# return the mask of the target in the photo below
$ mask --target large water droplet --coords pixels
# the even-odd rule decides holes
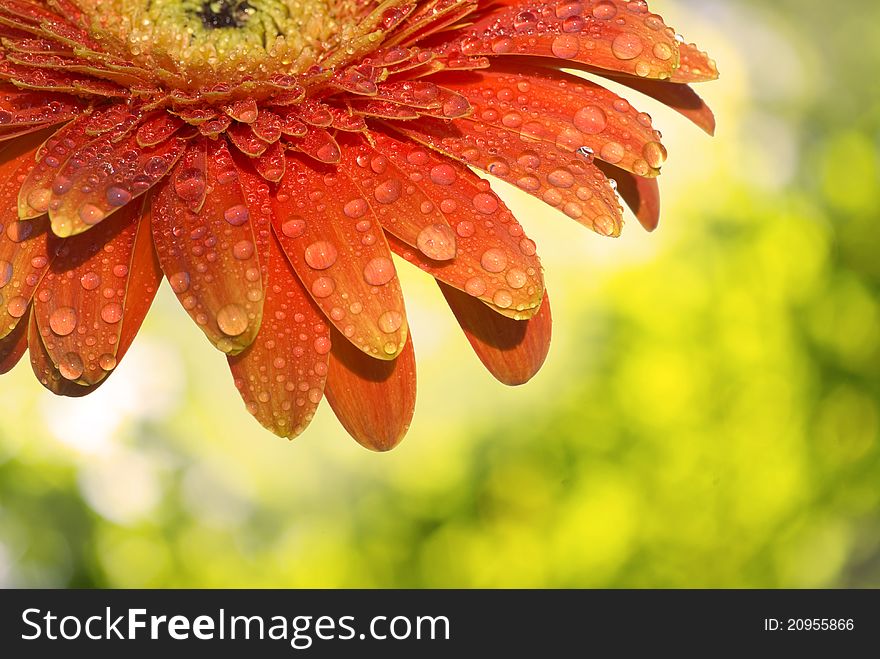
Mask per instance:
[[[77,320],[77,314],[75,309],[71,307],[60,307],[51,313],[49,319],[50,328],[57,336],[65,336],[71,333],[76,326]]]
[[[377,322],[379,328],[382,332],[390,334],[397,331],[402,326],[403,320],[403,316],[399,311],[391,310],[380,315]]]
[[[249,323],[247,314],[244,308],[237,304],[233,303],[226,305],[219,310],[217,314],[217,321],[219,329],[228,336],[238,336],[247,330]]]
[[[456,254],[456,245],[455,234],[449,226],[444,224],[434,224],[422,229],[418,235],[417,240],[417,245],[421,252],[431,259],[440,261],[447,260],[454,258]]]
[[[335,264],[338,254],[336,247],[331,243],[327,241],[316,241],[308,246],[305,251],[305,262],[312,268],[318,270],[323,270],[329,268]]]
[[[234,226],[239,226],[247,222],[249,218],[249,212],[247,207],[242,204],[237,204],[229,208],[224,211],[224,216],[225,220]]]
[[[376,257],[367,263],[363,272],[365,281],[369,284],[376,286],[387,284],[394,277],[395,273],[394,266],[390,259],[383,257]]]

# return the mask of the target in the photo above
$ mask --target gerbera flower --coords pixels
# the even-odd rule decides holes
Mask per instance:
[[[678,37],[643,1],[589,0],[556,3],[520,0],[0,0],[0,223],[0,368],[9,370],[27,349],[38,380],[57,395],[83,396],[101,385],[128,351],[164,275],[186,311],[227,359],[247,409],[267,428],[289,438],[305,429],[324,394],[347,431],[368,448],[386,450],[400,441],[412,418],[415,396],[415,362],[393,252],[435,277],[478,357],[500,381],[521,384],[537,373],[547,354],[552,320],[534,243],[476,169],[516,185],[601,235],[617,236],[623,223],[617,192],[649,231],[658,224],[657,175],[666,155],[650,117],[596,83],[560,70],[565,67],[611,78],[671,106],[711,133],[713,115],[687,84],[718,76],[711,59]]]

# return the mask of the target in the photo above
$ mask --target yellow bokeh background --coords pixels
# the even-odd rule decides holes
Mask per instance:
[[[650,8],[715,55],[723,78],[698,89],[716,110],[719,134],[711,140],[679,116],[630,91],[626,96],[653,116],[671,155],[662,175],[663,213],[659,230],[647,235],[631,217],[621,239],[598,237],[501,182],[496,187],[539,245],[554,309],[554,340],[542,373],[525,387],[505,389],[482,369],[431,279],[399,262],[419,366],[419,396],[414,423],[402,445],[389,454],[370,454],[347,437],[325,404],[305,434],[290,444],[263,431],[241,405],[224,360],[194,327],[166,286],[127,358],[106,385],[85,400],[58,399],[41,389],[25,361],[0,381],[0,586],[221,587],[880,587],[880,306],[880,81],[872,62],[880,61],[880,4],[830,4],[817,0],[653,0]]]

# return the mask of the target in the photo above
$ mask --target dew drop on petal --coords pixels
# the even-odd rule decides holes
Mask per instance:
[[[189,273],[182,271],[176,273],[169,277],[169,281],[172,289],[176,294],[183,294],[189,289],[191,281]]]
[[[232,303],[226,305],[219,310],[217,314],[217,323],[220,330],[228,336],[238,336],[244,332],[248,327],[249,323],[246,311],[239,304]]]
[[[456,176],[455,168],[448,164],[444,163],[435,166],[431,169],[429,174],[431,179],[435,184],[442,185],[450,185],[455,182]]]
[[[493,304],[500,308],[505,309],[510,307],[513,302],[513,298],[510,292],[501,288],[493,295]]]
[[[81,377],[84,371],[84,365],[80,356],[74,352],[67,352],[62,358],[58,366],[59,372],[65,379],[73,381]]]
[[[107,202],[110,206],[115,207],[125,206],[132,198],[131,192],[119,186],[112,186],[106,190],[105,194]]]
[[[234,226],[240,226],[249,220],[249,212],[247,207],[241,203],[230,207],[224,211],[224,219],[230,224]]]
[[[639,36],[633,33],[625,32],[621,32],[613,41],[611,46],[612,52],[618,59],[625,60],[629,60],[633,59],[642,53],[644,46]]]
[[[333,279],[329,277],[319,277],[312,283],[311,290],[314,297],[319,298],[325,298],[330,296],[335,290],[335,283]]]
[[[325,355],[330,351],[331,347],[331,342],[329,337],[322,336],[315,339],[313,345],[315,352],[321,355]]]
[[[367,263],[364,269],[363,273],[365,281],[371,285],[378,286],[386,284],[393,279],[395,272],[393,264],[390,259],[383,257],[376,257]]]
[[[603,109],[596,105],[586,105],[578,110],[573,117],[573,122],[576,128],[583,133],[592,135],[601,133],[607,127],[607,118]]]
[[[94,272],[88,272],[83,275],[80,279],[80,283],[85,290],[93,290],[97,288],[101,282],[101,276]]]
[[[475,297],[478,297],[482,295],[486,292],[487,288],[486,282],[481,277],[472,277],[465,282],[465,292]]]
[[[497,273],[503,271],[507,264],[507,256],[503,250],[496,248],[490,248],[483,253],[481,257],[481,265],[487,272]]]
[[[403,315],[397,311],[391,310],[380,315],[377,322],[379,328],[382,332],[390,334],[397,331],[402,326],[403,320]]]
[[[109,303],[101,309],[101,317],[105,322],[113,324],[119,322],[123,316],[123,307],[117,303]]]
[[[78,214],[83,223],[90,225],[98,224],[105,216],[104,211],[94,204],[86,203],[79,208]]]
[[[442,261],[454,258],[456,254],[456,247],[455,234],[451,228],[447,225],[438,223],[426,227],[421,230],[417,237],[417,245],[420,251],[430,259]]]
[[[482,192],[474,195],[472,202],[476,210],[484,214],[492,214],[498,209],[498,199],[493,194]]]
[[[249,259],[253,256],[255,248],[254,243],[249,240],[242,240],[233,245],[233,254],[236,259],[241,260],[245,260]]]
[[[305,231],[306,225],[304,219],[296,217],[288,220],[283,223],[281,228],[284,235],[290,238],[296,238],[302,236]]]
[[[65,336],[70,334],[76,326],[77,320],[77,314],[75,309],[71,307],[60,307],[51,313],[49,319],[50,328],[57,336]]]
[[[356,198],[346,203],[343,208],[345,215],[353,219],[357,219],[366,214],[369,209],[367,202],[362,198]]]
[[[316,241],[308,246],[305,251],[305,262],[312,268],[318,270],[323,270],[329,268],[335,264],[337,260],[338,254],[336,247],[331,243],[327,241]]]
[[[105,353],[99,357],[98,362],[100,367],[105,371],[111,371],[116,367],[117,363],[117,359],[114,355],[109,353]]]
[[[398,200],[401,192],[401,182],[397,179],[389,179],[376,186],[374,190],[374,196],[377,201],[384,204],[390,204]]]

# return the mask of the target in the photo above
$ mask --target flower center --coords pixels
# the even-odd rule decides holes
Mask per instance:
[[[240,28],[246,23],[250,15],[254,12],[254,8],[245,0],[206,0],[197,13],[206,29],[223,28]]]
[[[318,62],[340,29],[340,23],[351,22],[351,12],[338,10],[349,0],[204,0],[75,0],[90,20],[90,31],[108,50],[152,72],[170,87],[194,90],[219,82],[230,83],[244,79],[263,79],[273,74],[302,72]]]

